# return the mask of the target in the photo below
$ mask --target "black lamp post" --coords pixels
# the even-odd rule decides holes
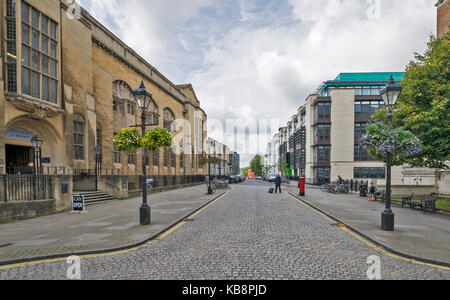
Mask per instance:
[[[219,171],[219,180],[221,180],[221,176],[222,164],[223,160],[222,162],[222,154],[218,154],[220,162],[219,163],[219,169],[218,167]]]
[[[391,172],[392,156],[390,151],[388,151],[387,156],[386,196],[386,208],[382,213],[382,217],[381,224],[382,230],[389,231],[394,231],[395,225],[395,215],[391,208],[391,196],[392,192],[391,185],[391,180],[392,174]],[[402,89],[401,85],[395,83],[392,74],[386,87],[381,91],[381,95],[383,99],[388,110],[388,126],[391,126],[393,117],[392,112],[393,107],[396,103],[401,93]]]
[[[96,148],[95,163],[95,171],[96,177],[95,179],[96,191],[98,191],[98,179],[99,173],[101,176],[102,162],[102,149],[99,147]]]
[[[38,136],[34,136],[31,140],[33,151],[33,196],[35,201],[37,198],[37,191],[36,176],[41,173],[40,163],[41,159],[41,153],[42,153],[41,149],[43,144],[43,140],[42,138]]]
[[[208,179],[209,177],[208,186],[208,194],[212,194],[211,181],[211,149],[213,142],[209,141],[208,140],[209,145],[208,150]]]
[[[142,147],[142,191],[143,195],[142,201],[142,205],[140,208],[140,225],[147,225],[151,224],[151,209],[147,201],[147,185],[146,162],[146,151],[145,147]],[[138,106],[141,110],[141,125],[136,127],[142,127],[142,136],[144,137],[146,134],[146,115],[148,108],[150,104],[153,100],[152,95],[145,87],[144,82],[142,82],[139,88],[133,92],[135,98]],[[147,126],[152,126],[151,124]]]
[[[41,173],[41,161],[43,140],[42,138],[38,136],[34,136],[31,140],[33,151],[33,175],[37,175]]]

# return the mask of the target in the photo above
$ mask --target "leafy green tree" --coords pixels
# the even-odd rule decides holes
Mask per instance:
[[[262,176],[263,174],[263,165],[262,163],[263,159],[261,155],[256,155],[252,160],[250,164],[250,167],[257,177],[258,176]]]
[[[422,55],[416,53],[415,58],[408,66],[402,83],[403,91],[394,109],[393,127],[406,129],[422,141],[422,149],[421,153],[410,158],[406,161],[413,166],[437,169],[450,169],[447,163],[450,159],[450,43],[450,32],[440,38],[431,37],[426,52]],[[387,118],[386,109],[375,112],[374,120],[385,122]]]
[[[248,175],[249,167],[245,167],[243,170],[243,174],[246,178]]]
[[[282,175],[287,175],[288,171],[288,164],[286,160],[282,157],[280,157],[279,162],[279,171],[280,171]]]

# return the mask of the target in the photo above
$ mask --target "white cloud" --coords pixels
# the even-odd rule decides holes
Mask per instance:
[[[271,0],[262,1],[248,0],[191,0],[187,1],[173,0],[157,1],[121,0],[82,0],[92,14],[113,28],[114,32],[175,82],[192,82],[209,119],[252,118],[280,119],[283,124],[293,115],[304,100],[323,81],[333,78],[341,72],[402,71],[413,56],[413,52],[423,52],[430,33],[435,32],[436,18],[435,0],[382,0],[379,20],[368,14],[371,1],[363,0]],[[211,132],[212,137],[225,143],[226,135],[216,132]]]

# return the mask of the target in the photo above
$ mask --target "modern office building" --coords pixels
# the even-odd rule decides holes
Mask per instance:
[[[450,22],[450,1],[446,0],[439,0],[437,4],[436,3],[437,11],[437,36],[440,37],[445,34],[449,30]]]
[[[230,175],[239,175],[240,173],[240,155],[236,152],[232,152],[230,155],[230,160],[231,166]]]
[[[305,176],[316,184],[324,183],[335,180],[339,177],[350,179],[385,179],[386,170],[383,162],[374,161],[371,157],[360,145],[360,141],[366,132],[366,127],[375,111],[385,106],[380,92],[386,85],[391,75],[398,84],[404,73],[394,72],[385,73],[341,73],[333,80],[324,82],[317,90],[315,94],[308,97],[305,104],[306,118],[306,149],[309,154],[306,159],[306,167]],[[401,168],[394,168],[394,184],[401,183]]]
[[[384,180],[386,171],[384,163],[375,161],[371,157],[360,145],[360,141],[366,132],[366,127],[375,111],[385,106],[380,93],[387,83],[391,75],[397,83],[402,79],[404,73],[394,72],[384,73],[341,73],[335,79],[323,82],[314,94],[308,96],[303,107],[302,105],[284,128],[280,128],[279,135],[279,151],[280,161],[287,166],[283,169],[280,165],[279,170],[283,171],[284,175],[305,177],[309,183],[320,184],[336,180],[338,176],[348,179],[366,180],[371,179]],[[402,184],[401,168],[393,168],[393,184]]]
[[[280,138],[280,134],[276,133],[268,144],[266,151],[265,157],[265,162],[264,164],[266,168],[268,174],[276,174],[280,171],[279,168],[279,162]]]

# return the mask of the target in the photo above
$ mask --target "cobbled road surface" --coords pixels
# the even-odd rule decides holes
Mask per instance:
[[[367,279],[368,257],[378,255],[381,260],[382,279],[450,279],[450,272],[442,269],[420,265],[383,255],[329,222],[325,218],[286,194],[278,195],[268,194],[268,185],[260,182],[248,181],[235,187],[230,192],[197,215],[190,221],[166,237],[136,250],[124,254],[81,259],[81,271],[82,279],[153,279],[184,280],[235,280],[322,279]],[[0,270],[0,279],[66,279],[68,264],[64,261],[59,261]]]

